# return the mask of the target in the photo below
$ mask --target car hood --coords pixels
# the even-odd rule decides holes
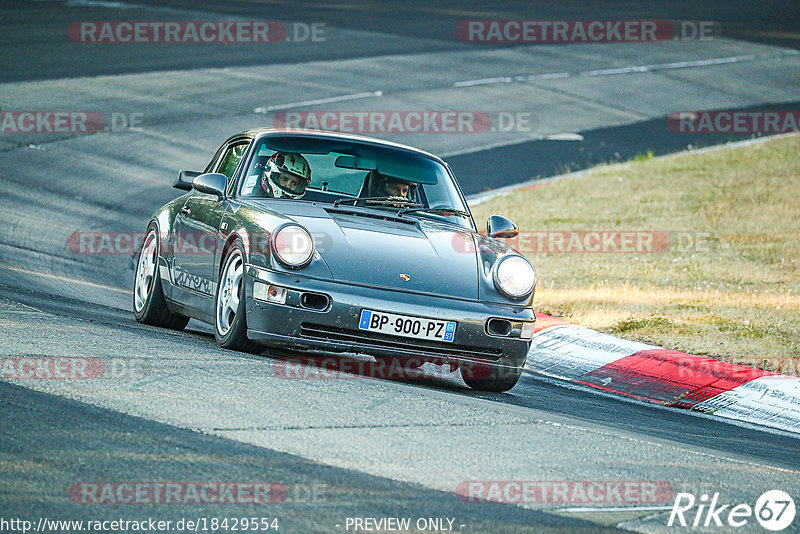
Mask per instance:
[[[281,213],[308,229],[314,238],[316,247],[335,280],[407,291],[422,292],[474,300],[479,299],[479,271],[475,247],[462,245],[473,242],[473,234],[466,230],[460,230],[452,226],[409,216],[398,217],[391,213],[348,207],[334,208],[330,205],[298,203],[290,205],[282,206]]]

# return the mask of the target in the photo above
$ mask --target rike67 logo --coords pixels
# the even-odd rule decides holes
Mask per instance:
[[[727,529],[738,528],[747,525],[754,517],[763,528],[770,531],[782,531],[794,523],[796,508],[793,499],[786,492],[779,490],[772,490],[764,493],[757,499],[754,506],[744,502],[736,505],[719,503],[719,493],[715,493],[710,497],[706,494],[701,495],[699,499],[689,493],[677,493],[668,521],[668,526],[697,527],[723,527]]]

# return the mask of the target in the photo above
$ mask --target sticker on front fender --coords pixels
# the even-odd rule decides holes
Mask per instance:
[[[364,309],[361,313],[358,329],[391,335],[410,338],[431,340],[449,342],[453,342],[457,323],[453,321],[445,321],[394,314],[369,310]]]

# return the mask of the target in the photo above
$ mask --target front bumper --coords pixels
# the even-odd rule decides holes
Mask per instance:
[[[521,368],[525,361],[532,341],[518,338],[520,323],[531,323],[536,319],[530,307],[460,300],[447,297],[433,296],[304,277],[298,274],[275,272],[248,265],[245,287],[246,292],[247,334],[250,339],[269,346],[297,350],[316,350],[370,354],[374,356],[413,357],[443,362],[479,362],[501,367]],[[427,340],[419,340],[359,330],[358,325],[362,309],[458,322],[453,343]],[[253,299],[253,290],[255,281],[288,289],[285,305]],[[490,318],[510,321],[516,327],[507,335],[490,335],[487,331],[487,322]],[[325,295],[327,299],[325,309],[308,308],[306,300],[311,300],[318,308],[322,299],[306,299],[303,295]]]

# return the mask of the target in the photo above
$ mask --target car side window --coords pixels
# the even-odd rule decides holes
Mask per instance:
[[[227,148],[220,161],[217,172],[223,174],[230,180],[232,177],[235,170],[245,153],[249,143],[241,143],[232,145]]]

